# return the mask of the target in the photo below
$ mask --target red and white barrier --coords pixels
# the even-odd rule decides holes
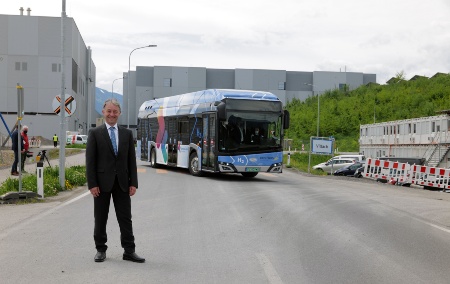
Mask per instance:
[[[411,184],[412,180],[410,171],[411,169],[411,165],[394,161],[382,160],[375,159],[369,158],[365,165],[364,173],[364,177],[387,181],[391,184]]]
[[[365,165],[363,177],[386,181],[391,184],[403,185],[406,184],[412,184],[421,185],[425,187],[431,187],[446,190],[450,190],[450,169],[431,167],[427,166],[415,165],[385,160],[381,160],[369,158]]]
[[[414,165],[413,168],[413,175],[412,180],[414,184],[430,187],[446,189],[450,189],[449,183],[450,179],[450,169]]]

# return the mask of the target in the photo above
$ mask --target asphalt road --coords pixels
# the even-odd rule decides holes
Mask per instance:
[[[426,191],[415,188],[406,188],[334,177],[314,177],[287,170],[279,175],[260,173],[256,178],[247,180],[238,175],[209,176],[200,178],[190,176],[186,170],[174,169],[153,169],[140,165],[139,170],[139,187],[137,195],[132,198],[133,220],[138,254],[146,258],[146,263],[141,264],[123,261],[119,230],[112,207],[108,227],[109,245],[106,262],[94,263],[95,249],[93,239],[93,198],[81,189],[71,198],[56,202],[24,205],[0,205],[0,283],[448,283],[450,278],[450,194]]]

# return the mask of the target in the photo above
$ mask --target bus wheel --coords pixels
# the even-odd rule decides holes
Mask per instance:
[[[191,175],[196,176],[202,176],[202,174],[201,170],[198,170],[198,163],[199,163],[197,154],[194,152],[190,154],[189,159],[189,171]]]
[[[156,152],[155,148],[152,148],[150,154],[150,166],[153,168],[157,168],[156,157]]]
[[[243,177],[247,178],[251,178],[256,176],[258,173],[256,172],[243,172],[241,173]]]

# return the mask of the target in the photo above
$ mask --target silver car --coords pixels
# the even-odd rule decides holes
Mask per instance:
[[[321,170],[330,174],[331,174],[338,169],[342,168],[349,165],[353,164],[356,161],[353,159],[333,159],[333,160],[313,166],[313,169],[320,170]]]

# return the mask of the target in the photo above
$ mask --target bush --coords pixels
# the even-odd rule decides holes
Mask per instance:
[[[85,176],[86,168],[85,166],[73,166],[65,170],[65,186],[66,187],[62,188],[59,183],[59,167],[44,167],[44,197],[54,196],[58,194],[58,192],[66,190],[70,190],[77,186],[81,186],[85,185],[87,181]],[[29,175],[22,175],[22,191],[28,191],[37,192],[37,178],[35,174]],[[19,180],[16,178],[9,178],[0,185],[0,196],[8,192],[17,192],[19,188]]]
[[[290,155],[290,165],[289,167],[295,168],[303,172],[308,172],[309,158],[309,154],[307,153],[294,153]],[[311,154],[310,171],[312,174],[321,175],[326,175],[327,173],[323,171],[317,170],[313,170],[312,167],[320,163],[328,161],[332,156],[330,155],[323,155]],[[284,165],[288,166],[287,165],[287,155],[284,155],[283,161]]]

